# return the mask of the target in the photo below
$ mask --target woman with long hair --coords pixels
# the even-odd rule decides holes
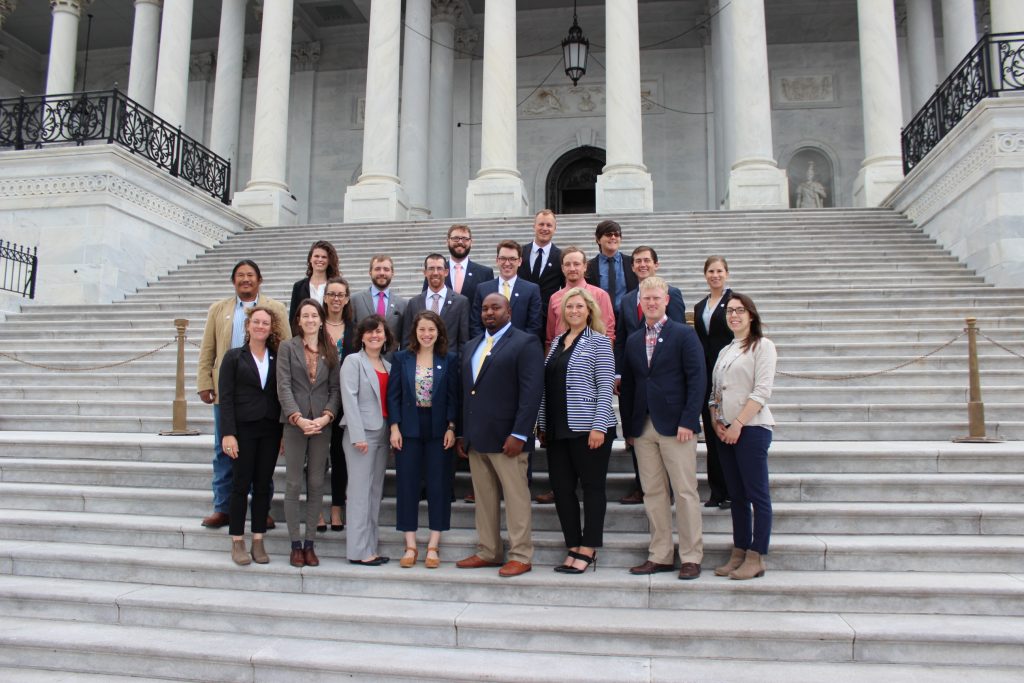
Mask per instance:
[[[336,346],[339,359],[342,363],[348,355],[358,352],[353,305],[350,299],[350,286],[344,278],[338,276],[328,279],[324,295],[325,327],[329,337]],[[339,414],[332,423],[331,430],[330,457],[330,476],[331,492],[330,527],[332,531],[344,531],[342,512],[344,506],[348,478],[343,446],[344,423],[343,410],[339,410]],[[318,531],[326,531],[326,524],[318,524]]]
[[[324,299],[327,281],[332,278],[340,275],[339,260],[335,247],[329,242],[325,240],[318,240],[311,245],[307,257],[306,277],[295,282],[293,286],[289,308],[289,318],[294,321],[297,307],[304,299],[310,298],[315,300],[322,305],[326,305]],[[299,334],[297,330],[293,329],[293,335]]]

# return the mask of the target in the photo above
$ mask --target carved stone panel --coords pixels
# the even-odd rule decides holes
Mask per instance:
[[[773,107],[777,109],[836,107],[840,106],[836,90],[836,80],[835,73],[831,71],[771,71],[771,94]]]
[[[606,107],[605,85],[601,82],[587,85],[545,85],[533,91],[523,88],[519,89],[519,98],[522,103],[519,108],[519,119],[533,119],[604,116]],[[653,103],[659,101],[659,82],[655,79],[641,81],[641,106],[643,113],[659,113],[663,111]]]

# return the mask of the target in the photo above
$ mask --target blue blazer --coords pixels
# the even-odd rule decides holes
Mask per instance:
[[[449,423],[456,423],[459,405],[458,356],[452,351],[443,356],[434,355],[431,418],[431,434],[421,434],[415,388],[416,354],[408,350],[402,350],[393,355],[387,393],[388,425],[398,424],[404,438],[442,439]]]
[[[511,320],[513,327],[534,335],[539,340],[543,337],[544,323],[541,301],[541,291],[537,284],[528,281],[518,276],[511,295]],[[499,292],[500,279],[495,279],[479,284],[476,289],[470,314],[470,337],[477,337],[484,333],[481,317],[482,303],[485,297],[490,294]]]
[[[614,381],[614,362],[611,343],[606,336],[586,327],[582,332],[570,357],[566,374],[567,417],[570,429],[576,432],[587,432],[595,430],[607,433],[615,427],[617,423],[612,406]],[[538,414],[538,430],[547,431],[547,396],[545,391]],[[559,346],[563,333],[553,340],[544,365],[549,364]]]
[[[649,366],[646,354],[645,329],[632,333],[626,342],[621,374],[620,403],[625,438],[641,436],[648,414],[657,432],[664,436],[675,436],[679,427],[688,428],[696,434],[700,432],[700,418],[706,384],[706,372],[703,349],[695,332],[688,325],[668,319],[662,329]]]
[[[462,404],[462,421],[457,433],[465,439],[465,449],[473,448],[484,453],[501,452],[507,437],[514,433],[528,437],[524,451],[533,449],[532,437],[544,388],[544,357],[539,338],[513,327],[507,330],[490,351],[475,382],[473,378],[472,358],[477,348],[485,340],[483,335],[472,338],[464,349],[461,362]]]
[[[644,327],[646,322],[637,314],[639,288],[628,291],[624,294],[621,303],[621,308],[615,312],[616,332],[614,346],[616,366],[616,373],[621,375],[622,359],[626,341],[633,332]],[[685,324],[685,304],[680,289],[669,285],[669,301],[666,313],[669,319]]]

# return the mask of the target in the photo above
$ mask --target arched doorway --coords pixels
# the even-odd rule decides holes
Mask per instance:
[[[596,180],[606,163],[605,151],[592,146],[581,146],[565,153],[553,163],[548,173],[546,184],[546,206],[558,214],[585,213],[594,213],[596,208]]]

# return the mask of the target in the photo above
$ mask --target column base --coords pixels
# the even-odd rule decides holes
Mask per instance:
[[[596,183],[595,211],[599,214],[607,214],[637,212],[653,212],[653,185],[651,175],[643,171],[603,173],[597,176]]]
[[[728,210],[775,209],[789,208],[789,187],[786,172],[773,165],[765,163],[746,165],[731,170],[728,183]]]
[[[347,188],[344,200],[344,223],[388,221],[398,221],[407,220],[410,215],[409,199],[403,187],[396,182],[361,182]]]
[[[427,220],[433,217],[429,208],[422,206],[413,205],[409,209],[409,218],[413,220]]]
[[[900,159],[885,159],[862,166],[855,179],[853,193],[853,204],[857,207],[875,207],[880,205],[902,181],[904,177]]]
[[[248,189],[234,193],[232,200],[232,207],[236,210],[262,226],[291,226],[297,224],[299,211],[297,199],[286,190],[276,188],[264,189],[256,188]]]
[[[466,193],[466,216],[471,217],[508,217],[529,215],[529,204],[524,183],[520,177],[508,175],[479,177],[469,181]]]

